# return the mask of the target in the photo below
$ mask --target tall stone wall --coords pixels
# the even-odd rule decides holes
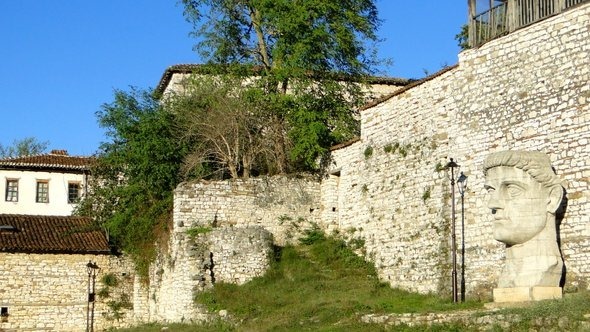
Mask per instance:
[[[164,248],[150,272],[150,285],[134,284],[134,314],[146,321],[182,321],[207,319],[209,314],[194,305],[193,296],[218,281],[243,283],[263,274],[268,266],[273,243],[283,245],[297,239],[301,231],[313,223],[364,245],[363,254],[375,263],[381,279],[396,287],[422,292],[448,292],[451,284],[450,242],[451,226],[451,192],[449,174],[443,167],[453,156],[469,178],[463,225],[459,197],[455,197],[456,202],[459,279],[463,262],[468,297],[488,297],[496,281],[503,259],[503,246],[492,237],[492,223],[483,188],[482,160],[491,152],[509,149],[538,150],[548,154],[567,191],[566,213],[560,225],[561,245],[567,269],[566,288],[585,288],[590,272],[590,150],[586,148],[590,138],[590,4],[585,4],[460,54],[458,65],[444,70],[421,82],[397,91],[387,99],[361,112],[361,138],[333,151],[331,165],[324,179],[275,177],[242,181],[198,182],[181,184],[175,191],[173,226],[168,248]]]
[[[200,292],[207,290],[216,282],[242,284],[264,274],[271,263],[274,243],[284,244],[297,239],[302,230],[319,221],[320,183],[317,179],[303,178],[273,177],[244,180],[210,182],[204,181],[180,184],[175,190],[173,224],[167,248],[161,248],[156,262],[151,266],[148,285],[136,282],[134,292],[135,314],[146,322],[153,321],[175,322],[207,320],[212,313],[195,305],[194,297]]]
[[[89,280],[86,265],[89,261],[96,262],[100,269],[97,273],[95,286],[97,294],[94,310],[94,328],[98,330],[129,325],[135,323],[135,316],[128,306],[115,311],[109,304],[127,300],[127,304],[131,305],[133,277],[133,266],[125,259],[108,255],[33,254],[13,253],[0,253],[0,281],[2,288],[0,295],[0,306],[8,309],[8,315],[0,318],[0,331],[81,331],[86,329],[88,316],[88,290]],[[117,279],[116,286],[112,284],[107,291],[101,291],[108,287],[101,282],[108,273]]]
[[[275,243],[283,244],[295,238],[297,230],[305,227],[312,222],[321,223],[319,201],[320,193],[320,185],[318,180],[312,178],[262,177],[248,180],[233,180],[214,182],[205,181],[181,184],[176,188],[174,203],[174,232],[183,232],[191,228],[201,226],[222,227],[240,227],[259,226],[273,234]]]
[[[361,115],[362,130],[360,140],[352,145],[335,150],[329,178],[324,183],[322,201],[333,206],[327,213],[331,220],[353,237],[364,240],[368,257],[375,262],[381,278],[398,287],[424,292],[446,290],[450,285],[450,184],[448,172],[441,170],[450,157],[455,158],[469,179],[469,187],[465,197],[465,223],[462,231],[460,201],[457,194],[457,241],[459,248],[459,268],[462,261],[461,248],[464,241],[465,278],[468,296],[486,296],[496,282],[503,258],[503,247],[492,237],[492,221],[483,187],[482,161],[491,152],[510,149],[543,151],[549,155],[558,175],[563,179],[567,194],[566,212],[560,226],[561,247],[567,269],[566,288],[586,287],[585,282],[590,275],[590,179],[590,107],[590,4],[585,3],[565,12],[460,54],[458,66],[448,68],[412,87],[395,93],[388,99],[363,111]]]
[[[150,269],[149,284],[136,289],[135,303],[145,303],[139,307],[135,314],[142,317],[144,322],[158,321],[163,322],[178,322],[201,321],[209,319],[213,313],[208,312],[206,308],[197,306],[195,302],[196,295],[213,287],[215,282],[242,284],[264,274],[270,265],[273,249],[272,234],[259,227],[236,227],[211,229],[199,234],[188,232],[173,232],[168,244],[168,248],[160,248],[161,251],[156,261]],[[141,306],[144,310],[139,312]]]

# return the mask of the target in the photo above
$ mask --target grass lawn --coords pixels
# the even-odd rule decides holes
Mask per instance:
[[[214,312],[227,309],[232,318],[232,323],[220,321],[202,325],[167,324],[168,331],[182,332],[187,331],[384,331],[388,330],[403,331],[466,331],[476,328],[457,325],[409,327],[388,327],[360,322],[359,316],[370,313],[403,313],[436,312],[468,309],[477,310],[483,307],[482,303],[472,302],[454,304],[448,299],[432,295],[422,295],[391,288],[378,280],[374,266],[356,255],[340,240],[310,232],[302,245],[282,248],[276,252],[276,260],[266,275],[241,286],[218,283],[212,291],[201,294],[194,300]],[[514,313],[522,316],[523,320],[514,326],[514,330],[528,331],[538,317],[571,315],[570,322],[582,319],[583,315],[590,312],[590,297],[585,293],[565,300],[544,302],[528,308],[506,310],[497,314]],[[154,324],[118,331],[161,331],[163,326]]]

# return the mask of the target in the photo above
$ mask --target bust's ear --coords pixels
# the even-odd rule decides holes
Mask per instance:
[[[547,206],[547,212],[552,213],[550,214],[555,214],[561,203],[563,196],[563,189],[560,185],[556,185],[551,188],[549,195],[549,200]]]

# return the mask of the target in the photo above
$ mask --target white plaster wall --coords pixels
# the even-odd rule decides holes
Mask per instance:
[[[173,73],[170,78],[170,80],[163,93],[164,99],[175,93],[183,93],[188,80],[193,79],[198,80],[200,75],[195,76],[194,74],[184,73]],[[373,100],[394,92],[404,87],[404,84],[394,84],[374,83],[376,84],[363,85],[361,88],[363,92],[367,94],[367,100]],[[255,76],[255,77],[244,78],[242,85],[246,86],[255,82],[259,77]],[[291,93],[291,90],[287,91]]]
[[[0,174],[0,213],[7,214],[55,215],[67,216],[72,214],[76,204],[68,204],[68,182],[74,182],[80,183],[82,194],[85,186],[85,175],[79,174],[48,172],[16,171],[12,170],[2,170]],[[38,180],[49,181],[49,203],[36,203],[36,185]],[[18,179],[18,202],[6,202],[6,187],[8,179]]]

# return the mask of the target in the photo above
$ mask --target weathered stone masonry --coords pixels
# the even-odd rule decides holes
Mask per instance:
[[[245,181],[198,182],[181,184],[175,192],[173,229],[168,249],[164,249],[150,273],[150,285],[146,288],[135,285],[134,314],[146,320],[177,321],[207,318],[205,311],[192,305],[194,293],[211,286],[212,279],[242,283],[262,274],[267,267],[272,242],[281,245],[297,239],[300,231],[315,222],[329,232],[337,230],[346,237],[364,242],[364,253],[376,266],[381,279],[396,287],[422,292],[447,292],[450,285],[450,247],[451,203],[449,173],[441,168],[453,156],[470,179],[465,201],[464,232],[461,227],[460,199],[457,193],[457,241],[459,248],[459,268],[462,262],[461,243],[465,244],[465,278],[468,297],[489,298],[503,260],[503,248],[492,236],[491,220],[483,186],[482,161],[490,152],[510,149],[539,150],[548,154],[567,191],[567,203],[560,227],[561,246],[567,270],[566,289],[586,288],[590,270],[590,151],[587,147],[590,140],[590,4],[586,3],[459,55],[459,63],[409,87],[403,88],[361,112],[361,136],[359,140],[332,150],[332,165],[324,179],[262,178]],[[186,232],[199,227],[212,227],[211,232],[192,238]]]
[[[4,285],[0,295],[0,306],[8,308],[8,316],[1,318],[0,331],[83,331],[87,323],[88,276],[85,265],[90,261],[96,262],[100,268],[96,280],[96,292],[106,287],[100,282],[104,275],[110,273],[118,279],[117,286],[111,288],[108,295],[97,295],[94,313],[94,327],[97,331],[113,327],[128,326],[134,322],[133,312],[122,307],[120,319],[115,319],[114,312],[107,302],[120,301],[121,296],[128,296],[131,302],[133,275],[133,265],[125,259],[110,255],[93,255],[2,253],[0,257],[0,282]]]
[[[352,145],[334,151],[332,171],[339,185],[330,184],[332,201],[337,196],[339,227],[350,229],[364,239],[369,258],[374,259],[381,277],[395,286],[424,292],[441,290],[450,285],[449,258],[450,187],[448,173],[439,169],[454,156],[469,179],[469,187],[465,197],[465,270],[468,296],[485,295],[494,284],[503,258],[500,245],[492,238],[490,213],[486,207],[481,165],[485,156],[491,152],[509,149],[538,150],[550,155],[557,173],[564,181],[568,199],[564,218],[560,228],[562,250],[567,270],[566,288],[585,287],[590,273],[590,210],[588,185],[590,181],[590,108],[590,4],[585,3],[563,13],[488,43],[478,49],[469,50],[459,54],[459,64],[442,72],[415,86],[393,94],[389,99],[365,110],[361,113],[362,131],[360,140]],[[458,209],[457,216],[459,249],[461,244],[461,215]]]
[[[177,321],[206,320],[209,314],[204,308],[197,307],[194,302],[194,295],[211,287],[215,281],[242,284],[265,273],[271,263],[274,243],[284,244],[297,239],[301,231],[317,220],[319,213],[319,182],[312,179],[278,177],[231,181],[186,183],[179,185],[175,191],[173,228],[167,248],[162,248],[158,259],[150,269],[149,285],[135,287],[135,313],[145,321]],[[205,230],[203,234],[191,235],[191,230]]]
[[[262,227],[272,233],[277,244],[282,245],[294,238],[294,232],[310,223],[320,221],[320,208],[319,204],[320,188],[319,182],[311,178],[272,178],[263,177],[244,181],[200,182],[182,184],[176,189],[174,203],[174,232],[182,232],[193,227],[201,226],[222,227],[236,227],[257,226]]]

